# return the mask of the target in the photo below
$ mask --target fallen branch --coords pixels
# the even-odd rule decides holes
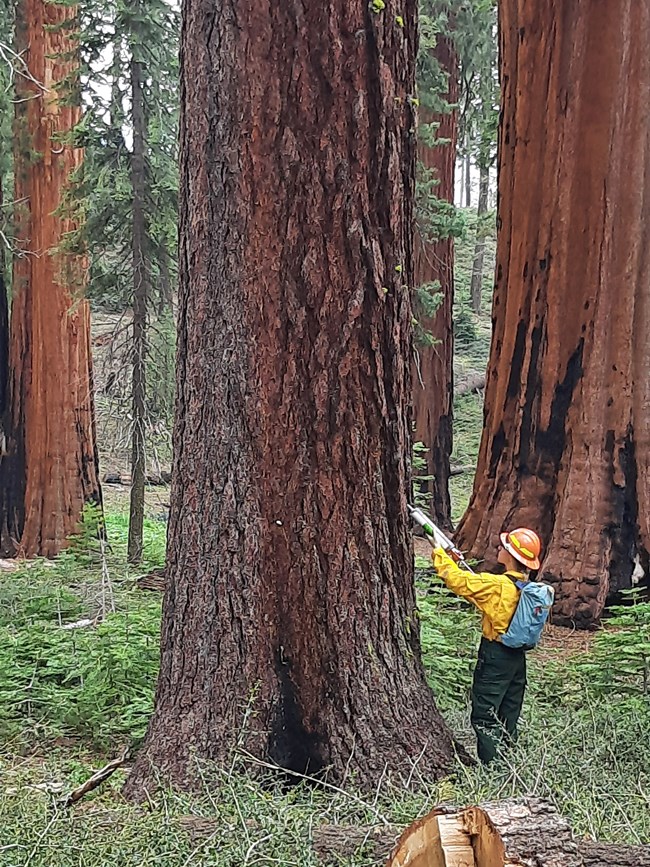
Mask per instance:
[[[454,396],[459,397],[469,393],[477,392],[485,388],[486,381],[486,377],[485,373],[475,372],[469,374],[467,377],[457,382],[454,387]]]
[[[450,467],[450,471],[449,473],[450,477],[458,476],[467,472],[475,472],[475,465],[457,465]]]
[[[63,809],[68,808],[76,803],[87,794],[95,789],[112,776],[115,771],[126,763],[128,752],[128,748],[124,750],[121,757],[115,759],[94,774],[82,784],[63,798],[59,807]]]
[[[165,592],[166,583],[166,576],[164,568],[159,568],[137,578],[136,583],[139,589],[153,591]]]
[[[70,630],[74,629],[92,627],[97,625],[99,618],[97,617],[95,618],[86,618],[70,623],[62,624],[60,628],[64,630]]]

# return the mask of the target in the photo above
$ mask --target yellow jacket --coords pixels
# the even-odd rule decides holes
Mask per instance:
[[[482,612],[482,631],[486,639],[495,640],[507,630],[518,603],[520,592],[512,579],[525,581],[525,576],[517,571],[505,574],[479,573],[475,574],[461,569],[449,555],[441,547],[432,551],[432,560],[436,572],[452,592],[469,600]]]

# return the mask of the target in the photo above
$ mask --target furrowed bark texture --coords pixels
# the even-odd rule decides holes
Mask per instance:
[[[507,0],[500,6],[502,106],[496,284],[493,310],[494,330],[486,389],[486,414],[474,492],[459,532],[460,545],[477,553],[494,553],[501,529],[523,524],[538,529],[545,544],[541,577],[556,586],[555,621],[589,627],[597,622],[608,599],[631,585],[636,563],[647,571],[650,542],[650,278],[650,80],[650,6],[628,0],[615,4],[589,2],[537,4],[523,0]]]
[[[427,475],[434,476],[429,486],[431,497],[431,510],[437,523],[447,529],[451,529],[451,506],[449,494],[450,459],[453,443],[453,308],[454,286],[453,274],[454,242],[452,236],[432,243],[416,230],[415,247],[415,285],[438,282],[442,300],[433,318],[416,311],[420,324],[435,340],[434,346],[416,346],[417,355],[413,374],[413,397],[416,441],[425,443],[427,449]],[[435,192],[438,198],[453,203],[457,133],[457,110],[427,119],[427,123],[435,121],[439,124],[436,137],[448,142],[431,147],[422,141],[418,145],[418,157],[426,168],[434,171],[439,182]],[[458,102],[458,60],[451,39],[441,37],[436,44],[435,55],[441,67],[448,75],[449,88],[445,98],[452,106]]]
[[[17,9],[17,45],[35,82],[17,75],[17,102],[15,168],[16,234],[22,254],[14,259],[9,366],[8,455],[0,461],[0,552],[52,556],[58,553],[78,524],[85,502],[101,502],[94,426],[89,307],[81,297],[87,276],[85,258],[56,250],[75,227],[74,216],[58,212],[72,171],[80,165],[83,152],[60,139],[80,121],[80,108],[66,104],[58,87],[79,68],[75,56],[76,45],[66,24],[75,16],[75,8],[36,0],[22,0]]]
[[[126,791],[136,796],[161,777],[192,786],[192,757],[226,760],[236,743],[285,767],[315,773],[328,766],[335,781],[353,772],[364,785],[375,785],[386,771],[408,776],[415,761],[429,775],[448,770],[453,746],[426,684],[420,658],[406,502],[409,488],[412,232],[416,131],[409,95],[413,93],[417,4],[387,2],[383,14],[374,15],[364,0],[282,4],[245,0],[238,4],[185,0],[182,40],[181,213],[177,412],[161,666],[154,715]]]

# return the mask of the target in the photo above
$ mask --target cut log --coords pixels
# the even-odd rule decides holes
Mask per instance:
[[[650,845],[640,846],[621,846],[598,843],[584,842],[580,847],[585,867],[650,867]]]
[[[474,372],[469,373],[466,378],[459,380],[455,385],[455,397],[459,397],[466,394],[480,391],[485,388],[486,378],[485,372]]]
[[[395,844],[398,833],[396,826],[321,826],[313,831],[313,847],[321,863],[334,865],[361,853],[368,857],[368,865],[384,863],[390,849],[394,845],[386,867],[512,867],[650,867],[650,846],[630,846],[599,843],[576,839],[568,823],[550,803],[537,799],[527,798],[520,800],[509,800],[461,809],[453,807],[439,807],[407,828]]]
[[[550,803],[537,799],[529,798],[482,805],[461,810],[436,809],[423,819],[417,821],[404,832],[388,861],[387,867],[455,867],[628,867],[648,867],[650,860],[650,846],[620,846],[576,840],[568,823]]]

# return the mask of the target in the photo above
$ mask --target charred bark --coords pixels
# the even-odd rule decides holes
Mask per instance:
[[[422,773],[437,775],[450,768],[452,738],[437,711],[421,665],[406,502],[409,492],[412,239],[416,137],[412,104],[417,12],[414,0],[373,13],[365,0],[329,0],[314,5],[239,3],[236,17],[231,3],[185,0],[182,41],[180,278],[176,422],[161,666],[153,718],[126,790],[136,796],[161,779],[192,786],[197,781],[191,757],[226,761],[237,744],[286,768],[316,773],[329,768],[329,779],[341,780],[350,772],[366,787],[388,774],[408,777],[416,760]]]
[[[453,276],[454,246],[453,236],[433,241],[417,231],[415,246],[415,279],[417,285],[438,283],[442,301],[434,316],[428,317],[418,310],[417,317],[422,327],[436,341],[431,345],[416,347],[416,360],[413,372],[413,395],[416,441],[424,443],[428,450],[426,458],[428,473],[433,478],[430,484],[431,510],[436,522],[444,528],[451,529],[451,506],[448,486],[450,457],[453,444],[453,329],[452,325],[454,286]],[[438,182],[436,196],[453,205],[457,130],[457,113],[455,109],[447,113],[425,119],[439,123],[436,137],[445,142],[431,145],[421,141],[418,146],[418,156],[424,167],[433,171]],[[451,106],[458,102],[458,59],[450,38],[439,37],[434,52],[442,70],[448,74],[448,90],[445,99]]]
[[[487,379],[485,423],[473,496],[458,535],[460,546],[478,553],[494,552],[502,528],[526,524],[537,529],[546,545],[540,576],[556,586],[555,621],[589,627],[597,622],[607,601],[629,586],[638,563],[647,573],[650,544],[650,341],[645,338],[650,328],[650,183],[650,62],[646,48],[650,34],[650,7],[627,0],[615,5],[584,2],[537,4],[524,0],[507,0],[500,6],[502,107],[499,148],[499,203],[496,284],[493,306],[494,331]]]
[[[71,172],[81,164],[82,151],[65,138],[80,120],[80,107],[71,104],[64,83],[78,74],[77,45],[71,23],[76,13],[72,6],[38,0],[22,0],[17,9],[16,40],[32,78],[18,75],[15,139],[15,222],[20,254],[14,257],[9,359],[7,455],[0,464],[0,551],[5,554],[54,556],[77,527],[85,502],[101,503],[94,421],[89,308],[83,297],[87,267],[85,256],[65,249],[65,241],[77,227],[77,218],[65,198]]]
[[[482,310],[482,290],[485,248],[486,244],[484,221],[483,219],[488,209],[489,177],[489,167],[481,165],[480,170],[479,193],[477,213],[477,219],[476,238],[471,278],[470,293],[472,309],[475,314],[480,315]]]
[[[133,417],[132,438],[130,506],[127,556],[130,564],[139,563],[142,558],[146,469],[146,444],[145,433],[146,411],[146,365],[147,341],[148,275],[146,252],[147,230],[145,212],[146,178],[145,150],[146,144],[146,123],[144,93],[144,68],[140,61],[131,59],[131,85],[133,128],[133,149],[131,165],[131,176],[133,196],[132,264],[133,268],[132,375],[132,413]]]

